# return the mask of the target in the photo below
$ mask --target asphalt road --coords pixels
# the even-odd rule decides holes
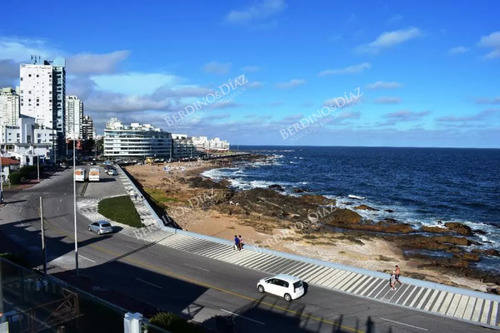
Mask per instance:
[[[115,290],[161,309],[187,315],[199,322],[210,322],[210,318],[217,315],[232,316],[240,332],[456,332],[486,332],[487,328],[426,313],[312,286],[308,286],[305,296],[289,303],[273,295],[261,294],[256,290],[256,282],[267,275],[265,273],[190,254],[140,240],[118,233],[106,236],[98,236],[87,231],[89,220],[77,213],[80,275],[91,277],[93,282],[104,288]],[[34,187],[17,193],[6,193],[6,205],[0,209],[1,231],[32,253],[32,259],[41,262],[40,241],[39,196],[43,196],[46,225],[47,248],[51,275],[66,270],[71,270],[75,268],[72,170],[68,169]],[[77,194],[96,198],[125,193],[118,177],[108,176],[101,172],[103,181],[98,183],[77,184]]]

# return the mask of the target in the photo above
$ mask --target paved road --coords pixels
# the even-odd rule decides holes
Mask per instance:
[[[288,303],[276,296],[259,294],[255,287],[256,282],[267,274],[264,265],[270,261],[259,259],[260,264],[251,268],[234,265],[216,258],[230,255],[222,253],[218,256],[197,255],[190,244],[185,244],[180,237],[166,234],[164,239],[157,239],[158,243],[152,243],[132,237],[128,229],[112,235],[100,237],[86,231],[89,220],[78,213],[78,232],[81,274],[90,276],[103,287],[120,291],[162,309],[186,314],[202,322],[216,315],[232,316],[242,332],[268,331],[351,332],[485,332],[482,327],[405,308],[310,285],[304,298]],[[73,221],[72,172],[68,170],[30,189],[8,198],[8,204],[0,210],[2,231],[7,233],[18,242],[34,253],[39,249],[38,196],[44,196],[44,213],[47,223],[48,251],[52,266],[51,273],[74,268]],[[89,183],[85,192],[86,200],[125,193],[120,178],[108,176],[110,180],[100,183]],[[215,248],[203,248],[203,244],[197,244],[203,253],[216,253]],[[238,255],[250,260],[249,254],[244,251]],[[82,193],[83,185],[78,184],[78,193]]]

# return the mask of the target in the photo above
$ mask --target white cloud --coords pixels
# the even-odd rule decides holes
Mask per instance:
[[[231,63],[221,63],[214,61],[213,61],[204,65],[203,70],[207,73],[213,74],[222,75],[228,74],[231,67]]]
[[[380,97],[375,99],[375,103],[380,104],[399,104],[401,101],[402,100],[398,97]]]
[[[242,68],[242,71],[245,72],[257,72],[261,70],[263,68],[256,66],[246,66]]]
[[[93,92],[90,97],[86,100],[85,105],[86,110],[89,110],[93,112],[133,112],[153,110],[167,110],[176,111],[182,107],[177,107],[173,100],[169,98],[161,99],[155,99],[147,95],[128,95],[115,93]]]
[[[41,60],[50,60],[55,57],[62,54],[62,51],[56,49],[49,46],[45,40],[41,39],[16,38],[4,37],[0,37],[0,60],[12,60],[16,62],[29,62],[32,55],[41,57]]]
[[[305,84],[306,81],[302,79],[292,79],[292,80],[285,82],[277,83],[275,86],[280,89],[287,89],[294,88],[301,85]]]
[[[377,82],[367,85],[367,89],[372,90],[392,89],[399,88],[403,86],[403,84],[398,82],[394,82],[377,81]]]
[[[461,54],[466,52],[470,49],[463,46],[458,46],[453,48],[448,51],[448,54],[452,55]]]
[[[419,28],[411,27],[405,30],[398,30],[389,32],[385,32],[380,35],[372,42],[368,44],[359,46],[357,50],[363,53],[378,53],[383,50],[391,47],[405,42],[415,38],[421,36],[421,32]]]
[[[131,72],[129,73],[110,75],[98,75],[90,77],[94,80],[98,89],[111,92],[127,94],[140,95],[153,93],[153,92],[161,87],[166,86],[172,87],[181,83],[182,79],[173,75],[158,73],[139,73]]]
[[[366,69],[370,69],[371,67],[370,63],[366,62],[356,65],[349,66],[344,68],[336,69],[329,69],[322,71],[317,75],[320,76],[327,76],[336,75],[351,74],[355,74],[363,72]]]
[[[269,18],[283,11],[287,7],[283,0],[264,0],[259,2],[254,5],[242,10],[233,10],[225,17],[225,22],[235,24],[248,24],[257,21],[261,21]]]
[[[99,54],[83,53],[72,56],[67,59],[67,70],[72,73],[91,74],[105,74],[114,73],[118,64],[129,56],[130,52],[125,50],[121,50],[105,54]]]
[[[490,48],[494,49],[484,57],[487,59],[500,58],[500,31],[496,31],[498,32],[494,32],[487,36],[482,36],[478,44],[479,47]]]

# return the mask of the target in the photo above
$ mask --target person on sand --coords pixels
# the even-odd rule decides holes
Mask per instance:
[[[401,286],[402,284],[399,279],[400,275],[400,269],[398,265],[395,265],[395,281],[399,283]]]
[[[393,269],[390,279],[390,286],[392,290],[396,290],[395,286],[396,278],[396,274],[394,270]]]
[[[240,250],[243,249],[243,248],[245,244],[243,242],[242,236],[240,235],[238,236],[239,240],[239,244]]]
[[[235,235],[234,242],[235,242],[234,247],[235,249],[240,250],[241,250],[240,245],[240,240],[237,235]]]

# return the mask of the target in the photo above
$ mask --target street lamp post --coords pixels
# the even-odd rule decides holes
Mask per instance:
[[[76,275],[79,275],[78,258],[78,248],[77,223],[76,212],[77,208],[76,197],[76,180],[75,176],[76,164],[75,143],[75,139],[73,136],[73,179],[74,201],[74,231],[75,253],[75,267]],[[75,124],[74,113],[73,116],[73,127],[75,130]]]

